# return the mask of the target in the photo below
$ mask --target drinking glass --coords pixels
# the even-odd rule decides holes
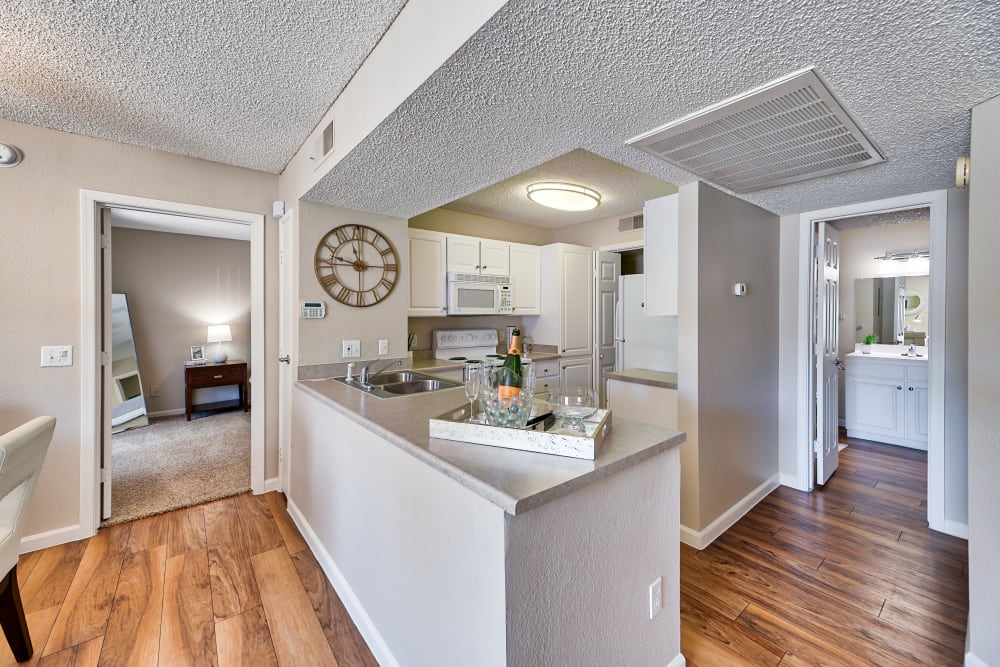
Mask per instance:
[[[470,401],[470,408],[469,417],[466,421],[470,423],[477,423],[480,421],[475,415],[474,405],[482,390],[482,364],[479,362],[467,362],[463,369],[463,378],[466,398]]]

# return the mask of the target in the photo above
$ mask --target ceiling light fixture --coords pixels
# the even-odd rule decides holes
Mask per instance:
[[[601,204],[601,195],[595,190],[574,184],[558,182],[540,182],[531,184],[527,188],[527,196],[534,202],[547,207],[567,211],[584,211],[593,209]]]

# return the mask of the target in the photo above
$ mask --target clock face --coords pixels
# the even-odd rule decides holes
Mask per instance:
[[[366,307],[381,302],[392,292],[398,279],[399,271],[398,259],[394,248],[389,240],[377,230],[363,225],[351,224],[337,227],[327,233],[317,246],[314,262],[316,276],[324,290],[338,302],[355,307]]]

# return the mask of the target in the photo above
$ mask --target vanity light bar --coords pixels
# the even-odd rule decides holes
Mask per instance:
[[[930,255],[929,249],[925,249],[921,250],[899,251],[888,251],[882,256],[875,257],[876,260],[891,261],[905,261],[913,259],[929,259]]]

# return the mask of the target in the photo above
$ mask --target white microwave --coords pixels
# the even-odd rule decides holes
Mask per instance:
[[[512,314],[512,298],[510,280],[508,276],[483,275],[449,272],[447,276],[448,293],[447,300],[447,314],[452,315],[473,315]]]

